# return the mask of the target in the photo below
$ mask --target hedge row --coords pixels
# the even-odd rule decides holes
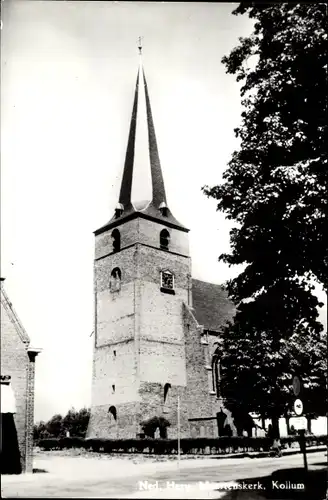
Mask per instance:
[[[176,454],[178,449],[178,439],[153,439],[149,438],[141,439],[86,439],[75,437],[68,438],[51,438],[43,439],[36,443],[39,447],[45,450],[51,450],[73,448],[82,448],[89,451],[108,453],[140,453],[163,454]],[[218,454],[233,453],[255,451],[257,452],[269,450],[272,442],[268,437],[221,437],[219,438],[182,438],[180,441],[181,453],[186,454]],[[314,436],[310,435],[305,437],[307,446],[325,444],[327,444],[327,436]],[[291,447],[297,445],[298,440],[298,436],[289,436],[280,439],[283,448]]]

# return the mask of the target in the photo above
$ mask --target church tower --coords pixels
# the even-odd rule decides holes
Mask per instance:
[[[189,252],[188,229],[175,219],[168,204],[158,150],[147,84],[143,66],[140,62],[137,78],[124,166],[120,192],[115,212],[107,224],[95,231],[94,287],[95,301],[94,347],[91,417],[87,437],[121,438],[136,437],[142,432],[142,422],[153,417],[163,417],[170,422],[169,437],[176,436],[178,397],[180,402],[182,435],[188,428],[186,387],[187,381],[184,311],[185,304],[191,306],[191,263]],[[149,172],[141,179],[136,179],[140,165],[137,165],[138,135],[143,129],[147,135],[142,168],[147,163]],[[149,198],[144,202],[133,191],[135,181],[148,182],[151,187]],[[144,108],[144,123],[140,114]]]

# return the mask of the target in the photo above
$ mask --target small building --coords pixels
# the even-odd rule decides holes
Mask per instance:
[[[30,346],[30,339],[19,319],[7,294],[4,289],[4,278],[1,278],[1,392],[2,396],[1,401],[1,442],[3,445],[5,432],[3,415],[8,412],[12,413],[17,433],[18,442],[22,472],[32,472],[33,468],[33,436],[34,414],[34,391],[35,369],[35,358],[41,349],[35,349]],[[7,391],[5,385],[10,387],[10,393],[14,396],[10,400],[10,409],[5,407],[8,401],[7,396],[5,402],[3,396]],[[1,460],[6,459],[2,455]]]

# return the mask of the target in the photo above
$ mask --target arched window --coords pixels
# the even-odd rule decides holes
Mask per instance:
[[[115,406],[111,406],[108,411],[108,413],[110,413],[113,417],[116,422],[117,420],[117,413],[116,408]]]
[[[170,249],[169,248],[170,237],[170,233],[165,229],[163,229],[160,233],[160,248],[166,250]]]
[[[121,272],[120,268],[117,267],[113,269],[111,273],[111,276],[116,279],[120,279],[121,281]]]
[[[164,403],[166,402],[169,390],[170,388],[171,390],[171,385],[170,383],[166,383],[164,386]]]
[[[120,251],[121,247],[121,240],[120,233],[118,229],[114,229],[111,235],[113,241],[112,243],[114,252]]]
[[[121,272],[120,268],[117,267],[113,269],[111,273],[110,284],[110,289],[112,292],[121,290],[120,289],[121,281]]]
[[[163,412],[165,413],[169,413],[169,400],[170,402],[169,392],[171,388],[171,384],[170,383],[166,383],[164,386],[164,403]]]
[[[212,376],[213,390],[216,394],[218,398],[222,397],[221,384],[220,362],[220,360],[219,353],[220,352],[216,351],[212,359]]]

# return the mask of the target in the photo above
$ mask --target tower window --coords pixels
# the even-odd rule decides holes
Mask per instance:
[[[170,400],[169,396],[169,392],[171,388],[171,384],[170,383],[166,383],[164,386],[164,401],[163,412],[165,413],[169,413],[169,400]]]
[[[115,209],[115,217],[118,218],[121,216],[124,210],[124,208],[122,204],[120,203],[118,203]]]
[[[120,290],[121,282],[121,272],[120,268],[117,267],[113,269],[111,273],[110,284],[110,288],[111,292],[119,291]]]
[[[114,359],[116,356],[116,350],[114,350],[113,353]]]
[[[169,271],[162,271],[161,274],[161,291],[166,293],[175,294],[174,287],[174,274]]]
[[[203,333],[201,343],[207,345],[208,345],[209,341],[208,331],[206,329]]]
[[[170,237],[170,233],[165,229],[163,229],[160,233],[160,248],[164,250],[168,250],[169,248]]]
[[[121,272],[120,268],[117,267],[112,270],[111,275],[113,278],[121,280]]]
[[[113,417],[116,422],[117,419],[117,413],[116,408],[115,406],[111,406],[108,411],[108,413],[110,413]]]
[[[164,403],[166,402],[169,390],[170,388],[171,390],[171,385],[170,383],[166,383],[164,386]]]
[[[113,247],[113,251],[116,252],[120,251],[121,247],[121,238],[120,233],[118,229],[114,229],[111,235],[113,241],[112,243]]]
[[[114,395],[115,391],[115,384],[113,384],[112,387],[112,392]]]
[[[159,209],[161,213],[164,217],[167,217],[168,215],[168,208],[165,202],[162,202],[159,207]]]
[[[216,394],[218,398],[222,397],[221,378],[219,353],[217,349],[212,359],[212,372],[213,390]]]

